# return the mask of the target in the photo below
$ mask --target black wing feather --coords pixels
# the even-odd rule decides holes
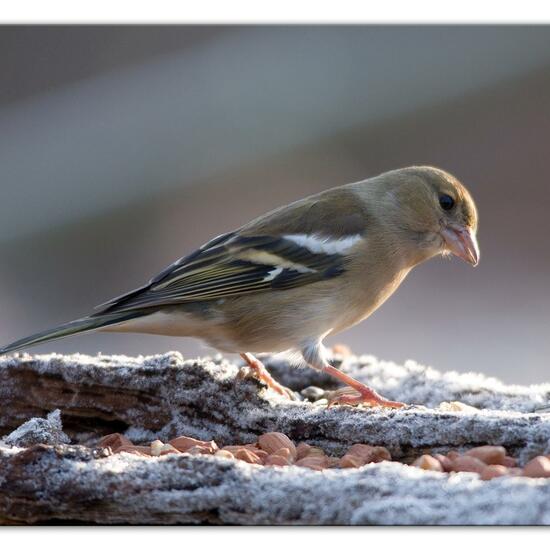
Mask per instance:
[[[233,233],[227,233],[212,240],[198,250],[174,263],[155,277],[145,286],[106,303],[97,314],[145,308],[151,308],[188,302],[211,300],[269,290],[284,290],[340,276],[346,269],[346,256],[334,253],[314,252],[283,236],[260,235],[256,236],[240,236]]]

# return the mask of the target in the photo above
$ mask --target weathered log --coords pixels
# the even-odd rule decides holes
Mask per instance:
[[[146,444],[157,438],[165,441],[181,434],[214,441],[221,445],[251,442],[267,431],[282,431],[296,442],[305,441],[340,456],[354,442],[386,446],[395,458],[407,463],[425,452],[460,450],[483,444],[502,445],[522,463],[537,455],[550,453],[550,414],[532,412],[547,406],[550,386],[507,386],[479,375],[441,374],[412,363],[402,366],[379,362],[371,358],[348,358],[341,367],[391,398],[419,404],[399,410],[336,407],[329,409],[321,403],[287,401],[256,381],[238,378],[239,367],[222,359],[185,361],[176,352],[147,358],[25,355],[0,359],[0,433],[5,435],[33,417],[41,417],[60,408],[63,433],[54,415],[37,424],[42,439],[32,440],[33,429],[21,428],[0,445],[0,521],[5,523],[58,521],[108,523],[234,523],[257,524],[396,523],[550,523],[550,481],[505,477],[482,483],[474,474],[443,474],[426,472],[398,463],[371,464],[357,470],[328,470],[316,472],[297,467],[269,468],[213,457],[174,455],[152,458],[124,454],[114,455],[92,449],[103,434],[122,431],[135,443]],[[298,390],[313,383],[325,384],[316,372],[291,368],[274,357],[267,363],[283,382]],[[486,410],[449,411],[433,408],[442,401],[460,401]],[[512,487],[517,504],[502,506]],[[450,494],[457,498],[451,511],[446,504]],[[64,432],[69,435],[74,445],[62,444]],[[6,443],[34,446],[10,448]],[[491,514],[478,514],[491,507]]]
[[[313,471],[298,467],[270,468],[209,456],[168,455],[158,458],[147,458],[124,454],[103,457],[95,451],[79,446],[56,446],[36,445],[18,453],[0,449],[0,467],[2,483],[0,494],[0,523],[45,523],[49,522],[115,524],[242,524],[246,525],[391,524],[550,524],[550,481],[505,477],[485,482],[472,473],[448,474],[429,472],[394,462],[371,464],[358,469]]]

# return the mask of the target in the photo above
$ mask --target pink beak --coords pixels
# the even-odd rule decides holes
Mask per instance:
[[[479,249],[475,234],[468,228],[463,226],[453,225],[441,229],[441,234],[446,244],[446,248],[454,255],[469,263],[473,266],[477,265],[479,261]]]

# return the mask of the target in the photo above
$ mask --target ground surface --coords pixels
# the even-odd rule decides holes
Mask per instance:
[[[481,482],[477,474],[428,472],[406,465],[423,453],[466,449],[483,444],[502,445],[523,464],[534,456],[550,454],[550,385],[507,386],[478,374],[441,373],[410,362],[403,366],[378,361],[371,357],[345,357],[340,368],[375,387],[387,397],[415,404],[407,409],[390,410],[335,407],[327,411],[321,390],[303,392],[317,395],[319,402],[285,400],[258,382],[238,379],[239,366],[221,359],[184,360],[177,352],[152,357],[28,355],[0,359],[0,433],[6,435],[0,444],[0,522],[9,523],[61,521],[108,523],[338,524],[550,524],[550,480],[506,477]],[[282,468],[260,466],[213,456],[168,455],[152,459],[123,453],[114,456],[94,448],[101,435],[121,431],[137,444],[184,435],[215,440],[220,444],[250,443],[267,431],[281,431],[294,440],[308,442],[334,454],[342,454],[353,442],[386,446],[398,462],[370,464],[357,469],[332,469],[319,472],[293,466]],[[331,382],[314,371],[289,367],[280,359],[266,361],[277,379],[298,392],[311,385],[332,390]],[[458,401],[478,408],[455,412],[440,403]]]

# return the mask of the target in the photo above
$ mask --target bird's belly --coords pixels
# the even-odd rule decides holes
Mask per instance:
[[[265,294],[251,295],[246,300],[236,299],[227,301],[223,309],[227,336],[240,347],[240,351],[261,352],[279,352],[291,349],[300,349],[305,341],[318,337],[329,331],[334,321],[333,311],[331,307],[332,297],[324,295],[309,296],[297,293],[292,289],[272,293],[267,301]]]
[[[106,327],[101,331],[110,332],[122,332],[143,333],[170,336],[189,336],[193,329],[194,324],[192,316],[186,314],[173,311],[157,311],[147,315],[126,321],[122,323]]]
[[[266,331],[259,334],[255,331],[236,339],[223,323],[219,323],[205,315],[198,316],[196,312],[191,313],[182,308],[171,308],[164,311],[158,311],[116,325],[112,325],[99,330],[106,332],[121,332],[140,333],[180,337],[192,337],[202,340],[210,346],[220,351],[232,353],[249,351],[254,352],[275,352],[284,351],[289,348],[284,339],[271,337],[270,331]]]

